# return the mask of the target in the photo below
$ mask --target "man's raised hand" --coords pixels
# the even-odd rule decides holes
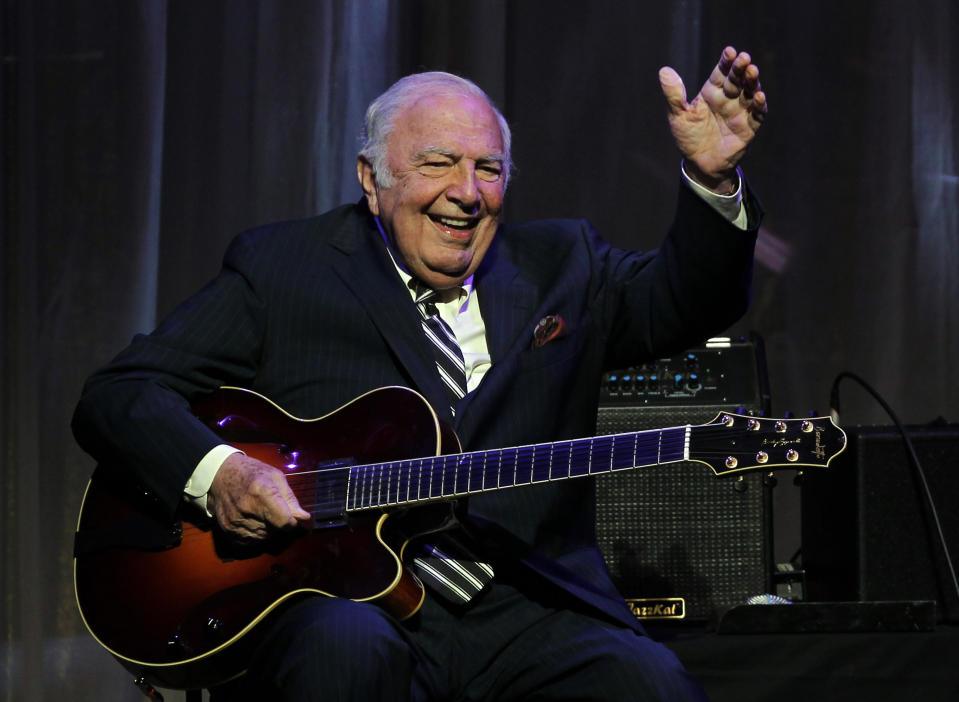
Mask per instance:
[[[747,52],[738,52],[732,47],[725,47],[719,61],[700,91],[691,102],[687,102],[685,87],[679,75],[670,67],[661,68],[659,74],[660,83],[667,102],[669,124],[677,145],[685,160],[687,174],[704,185],[719,192],[731,191],[736,185],[735,169],[762,123],[767,111],[766,97],[760,86],[759,70]]]

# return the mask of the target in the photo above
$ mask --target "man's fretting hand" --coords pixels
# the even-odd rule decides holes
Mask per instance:
[[[282,471],[258,460],[237,452],[228,457],[216,473],[207,496],[207,508],[214,516],[222,529],[242,540],[263,540],[274,530],[294,528],[298,525],[310,526],[311,516],[299,504]]]
[[[676,143],[685,160],[687,174],[703,185],[718,192],[728,192],[736,187],[735,169],[761,125],[767,112],[766,97],[760,86],[759,70],[747,52],[738,52],[732,47],[725,47],[718,63],[696,97],[690,102],[686,102],[686,91],[682,80],[675,70],[665,66],[659,70],[660,83],[667,102],[669,124]]]

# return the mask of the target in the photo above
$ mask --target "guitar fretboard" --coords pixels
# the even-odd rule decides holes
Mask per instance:
[[[347,494],[347,511],[360,510],[442,500],[481,492],[587,476],[681,461],[688,459],[690,426],[659,430],[643,431],[511,448],[420,458],[350,467]]]

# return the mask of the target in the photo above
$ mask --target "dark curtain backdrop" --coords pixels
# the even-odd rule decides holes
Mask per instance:
[[[655,247],[671,217],[678,179],[678,159],[667,130],[656,74],[662,64],[674,65],[695,93],[726,42],[754,52],[772,112],[743,167],[768,211],[760,241],[752,311],[730,334],[757,330],[766,340],[774,412],[826,411],[831,380],[843,369],[861,374],[909,423],[959,419],[959,127],[959,57],[955,43],[959,14],[952,0],[764,2],[760,0],[558,3],[553,0],[308,2],[144,0],[3,0],[0,4],[3,202],[0,369],[0,441],[2,448],[0,555],[0,688],[3,700],[136,700],[128,675],[86,633],[73,602],[71,544],[77,511],[92,463],[74,444],[67,425],[84,377],[216,272],[224,246],[236,231],[267,221],[310,215],[359,196],[353,173],[358,130],[365,104],[401,74],[424,69],[447,69],[472,77],[486,88],[513,123],[517,171],[509,192],[508,217],[587,216],[616,245]],[[776,493],[777,556],[787,559],[798,543],[795,493],[782,482]],[[848,423],[890,423],[866,393],[843,384],[843,420]]]

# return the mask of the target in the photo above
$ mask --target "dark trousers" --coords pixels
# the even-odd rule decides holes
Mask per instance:
[[[283,611],[258,649],[247,676],[212,693],[215,702],[250,700],[305,702],[309,701],[404,702],[545,700],[579,702],[624,700],[674,702],[706,700],[706,696],[669,649],[620,625],[596,618],[564,592],[543,588],[525,595],[526,584],[498,574],[493,585],[466,609],[456,610],[429,594],[421,610],[406,622],[398,622],[376,606],[319,596],[306,598]]]

